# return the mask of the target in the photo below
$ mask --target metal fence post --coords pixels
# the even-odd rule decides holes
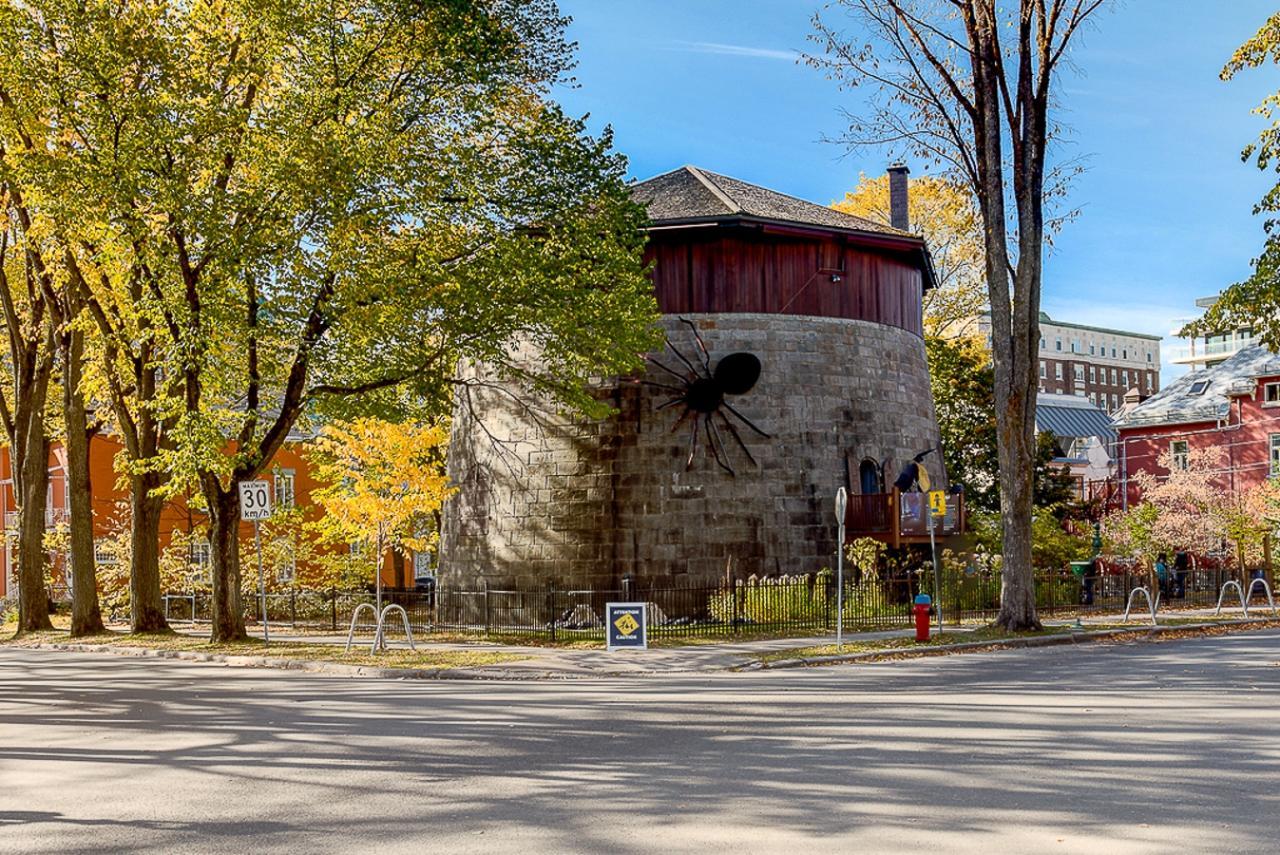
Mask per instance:
[[[554,582],[549,582],[546,594],[547,611],[549,618],[548,623],[551,642],[556,642],[556,632],[557,616],[555,606],[555,589]]]
[[[336,593],[336,587],[331,586],[330,593],[331,615],[331,631],[336,632],[337,630],[337,616]]]
[[[484,633],[486,637],[490,634],[490,600],[487,580],[482,580],[482,584],[484,619]]]
[[[737,627],[741,626],[742,614],[741,603],[739,603],[739,590],[742,590],[742,595],[746,595],[745,586],[740,585],[740,580],[733,580],[733,629],[732,634],[737,636]]]

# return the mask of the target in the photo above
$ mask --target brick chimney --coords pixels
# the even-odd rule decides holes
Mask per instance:
[[[908,209],[909,194],[908,187],[908,178],[909,170],[906,165],[899,163],[888,166],[890,201],[890,223],[892,227],[905,231],[910,231],[910,223]]]

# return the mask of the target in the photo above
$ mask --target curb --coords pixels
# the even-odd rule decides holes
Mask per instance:
[[[404,680],[509,681],[517,682],[604,679],[639,679],[678,675],[683,676],[778,670],[937,656],[977,651],[996,651],[1081,644],[1128,637],[1135,641],[1152,640],[1162,634],[1173,632],[1244,629],[1251,630],[1280,626],[1275,617],[1177,625],[1137,626],[1130,628],[1077,632],[1048,636],[1005,640],[963,642],[920,648],[909,647],[769,661],[756,660],[744,664],[711,670],[661,669],[575,673],[543,670],[515,670],[494,666],[462,668],[415,668],[354,665],[318,660],[157,649],[141,647],[52,642],[29,644],[25,648],[84,653],[106,653],[125,657],[166,659],[217,664],[232,667],[268,668],[331,676]]]
[[[742,671],[774,670],[853,663],[893,659],[916,658],[979,650],[992,651],[1071,645],[1098,642],[1125,636],[1135,636],[1134,641],[1149,640],[1164,633],[1229,628],[1261,629],[1278,623],[1272,619],[1247,619],[1196,624],[1141,626],[1131,628],[1076,632],[1057,635],[1002,641],[965,642],[921,648],[894,648],[856,653],[754,662],[731,670]]]

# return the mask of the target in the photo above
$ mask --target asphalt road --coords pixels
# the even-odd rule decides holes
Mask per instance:
[[[1280,848],[1280,632],[1152,644],[1041,649],[795,671],[665,678],[506,683],[398,681],[330,677],[169,661],[0,648],[0,852],[437,852],[441,853],[840,852],[1054,853],[1275,852]]]

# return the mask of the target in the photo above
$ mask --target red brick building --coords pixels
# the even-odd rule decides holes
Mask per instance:
[[[1269,477],[1280,477],[1280,357],[1260,346],[1252,346],[1209,368],[1189,373],[1122,414],[1118,421],[1118,476],[1127,501],[1138,500],[1131,480],[1136,473],[1145,472],[1160,476],[1169,474],[1159,460],[1167,451],[1172,466],[1185,466],[1190,450],[1215,447],[1222,450],[1222,465],[1215,478],[1219,487],[1234,491],[1246,490]]]

